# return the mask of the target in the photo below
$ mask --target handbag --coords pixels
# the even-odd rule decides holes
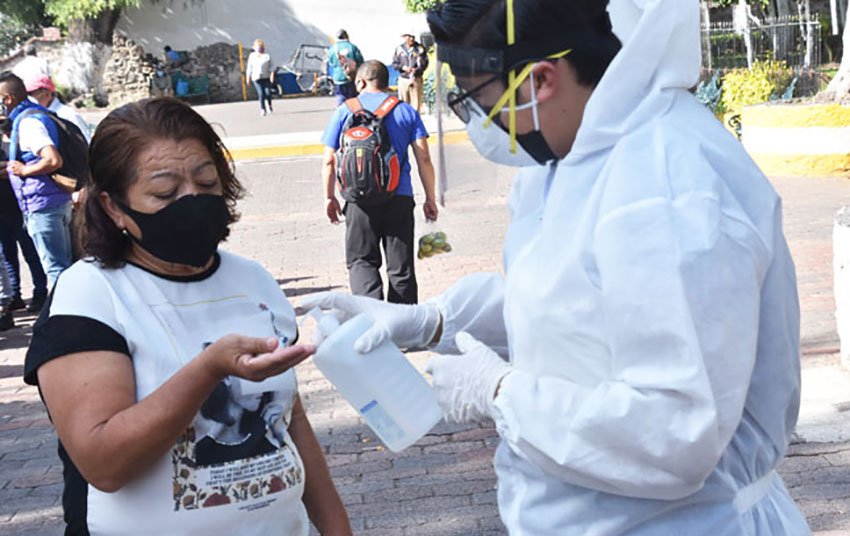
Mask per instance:
[[[76,178],[61,174],[57,173],[53,173],[50,177],[55,182],[57,186],[65,192],[70,194],[77,190],[78,181]]]

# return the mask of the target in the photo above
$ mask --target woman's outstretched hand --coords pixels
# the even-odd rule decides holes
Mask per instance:
[[[297,345],[283,348],[275,337],[259,338],[230,334],[221,338],[203,351],[200,358],[205,359],[212,374],[219,378],[234,376],[253,381],[260,381],[284,372],[305,360],[317,350],[314,345]]]

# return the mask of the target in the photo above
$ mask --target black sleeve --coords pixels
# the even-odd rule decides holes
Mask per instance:
[[[92,351],[113,351],[129,356],[130,352],[125,338],[111,327],[97,320],[88,317],[69,315],[56,315],[51,317],[49,313],[52,296],[52,292],[33,327],[33,336],[25,358],[24,371],[24,381],[31,385],[38,385],[37,371],[40,366],[55,358],[74,353]]]
[[[422,76],[427,69],[429,62],[427,52],[424,48],[420,48],[420,53],[416,72],[416,76]]]

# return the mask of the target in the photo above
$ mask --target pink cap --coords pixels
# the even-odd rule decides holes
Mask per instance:
[[[25,81],[26,92],[31,93],[40,89],[47,89],[51,91],[55,91],[55,87],[54,84],[49,76],[42,74],[36,76]]]

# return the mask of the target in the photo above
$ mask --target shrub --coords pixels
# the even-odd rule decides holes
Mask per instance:
[[[437,0],[404,0],[405,6],[408,12],[413,13],[421,13],[428,9],[435,7],[437,3]]]
[[[756,61],[751,69],[737,69],[729,71],[723,78],[723,92],[721,102],[725,111],[740,113],[743,106],[765,102],[780,97],[789,85],[793,77],[793,72],[783,61],[769,59]]]

